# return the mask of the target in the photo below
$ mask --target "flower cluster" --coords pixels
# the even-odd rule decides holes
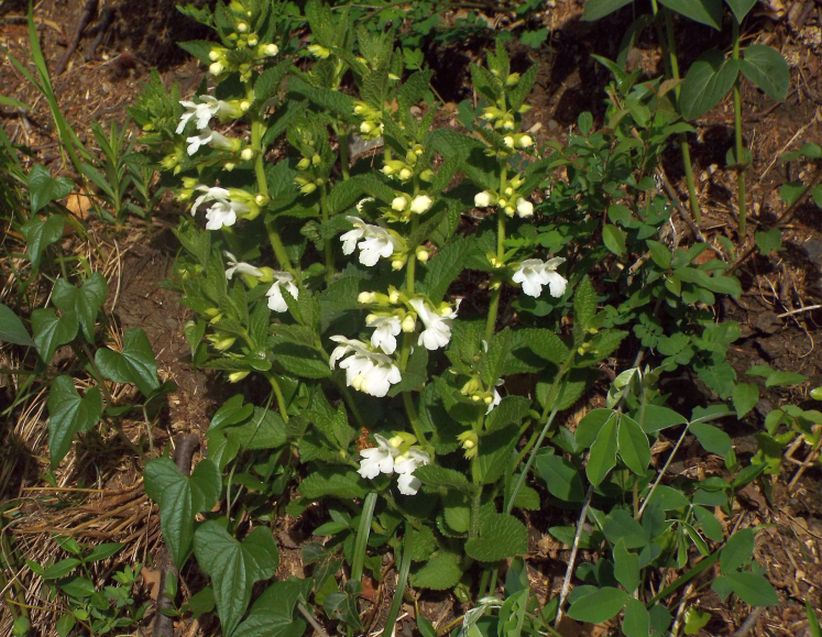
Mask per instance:
[[[233,254],[228,251],[224,252],[228,266],[225,271],[225,277],[231,281],[235,274],[245,275],[253,288],[257,281],[271,284],[266,293],[268,307],[275,312],[282,313],[288,310],[287,302],[283,294],[283,287],[295,299],[299,298],[299,289],[292,274],[284,271],[277,271],[267,267],[261,268],[245,262],[238,262]]]
[[[402,433],[387,439],[379,434],[374,434],[374,439],[378,446],[364,449],[360,451],[361,458],[359,473],[364,479],[375,479],[380,473],[388,475],[398,474],[397,487],[402,495],[415,495],[421,485],[420,480],[413,475],[416,469],[429,463],[430,459],[429,455],[419,447],[414,445],[417,439],[409,434]]]
[[[359,127],[359,132],[364,139],[374,140],[379,138],[383,135],[384,126],[382,122],[382,113],[378,110],[361,101],[356,101],[353,109],[353,113],[362,120]]]
[[[528,218],[533,216],[534,212],[534,208],[533,203],[528,200],[517,191],[523,185],[523,181],[520,177],[516,176],[508,180],[507,185],[503,188],[501,193],[490,191],[482,191],[476,194],[474,198],[474,205],[478,208],[484,208],[495,206],[502,210],[508,217],[512,217],[516,214],[519,218]]]
[[[380,258],[392,258],[396,253],[401,253],[405,243],[398,234],[376,225],[368,224],[358,217],[354,216],[345,217],[352,224],[353,229],[340,236],[342,244],[342,250],[345,255],[351,255],[355,249],[360,249],[359,262],[368,267],[374,266]]]
[[[394,159],[389,148],[386,152],[386,156],[381,172],[391,179],[404,183],[409,182],[415,175],[419,167],[417,166],[419,157],[423,154],[424,150],[421,145],[415,143],[414,147],[407,152],[404,159]],[[429,168],[425,168],[419,172],[418,176],[422,181],[429,182],[433,181],[434,175],[433,171]]]

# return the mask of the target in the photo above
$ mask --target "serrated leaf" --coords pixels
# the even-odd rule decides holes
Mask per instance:
[[[455,586],[462,577],[462,570],[460,566],[460,556],[454,553],[440,551],[433,554],[430,560],[415,572],[411,578],[412,585],[417,588],[421,588],[433,590],[446,590]]]
[[[631,3],[634,0],[588,0],[585,4],[582,20],[587,21],[596,21],[606,16]]]
[[[106,348],[99,349],[95,354],[95,362],[103,375],[110,380],[121,383],[131,383],[137,386],[143,395],[147,397],[160,385],[157,373],[157,368],[154,354],[145,332],[139,328],[129,328],[123,338],[123,351],[119,352]]]
[[[325,497],[336,497],[345,499],[362,498],[367,492],[360,482],[359,477],[354,471],[344,471],[339,468],[329,467],[325,467],[311,473],[299,483],[299,493],[308,500],[315,500]],[[415,476],[417,476],[420,469],[416,469]]]
[[[579,325],[578,329],[585,330],[593,326],[593,320],[596,313],[598,296],[593,286],[589,277],[585,276],[577,287],[574,294],[574,311],[575,327]]]
[[[576,598],[569,608],[567,615],[573,619],[593,624],[599,624],[612,618],[619,613],[630,598],[623,590],[606,586]]]
[[[757,2],[757,0],[724,0],[733,13],[738,23],[741,23],[746,16]]]
[[[194,537],[194,550],[199,566],[212,578],[215,600],[223,634],[231,635],[239,623],[249,604],[253,583],[273,576],[279,561],[278,548],[270,529],[264,526],[257,527],[241,542],[231,535],[216,521],[207,521],[198,528]]]
[[[263,103],[275,94],[282,80],[292,67],[290,61],[283,61],[263,70],[254,82],[254,99],[259,102]]]
[[[443,248],[426,266],[426,272],[423,281],[423,286],[431,300],[436,303],[443,297],[451,283],[456,279],[463,270],[467,261],[476,247],[476,242],[471,238],[466,237],[455,240]]]
[[[740,65],[740,70],[745,77],[772,99],[782,101],[786,98],[790,80],[790,72],[787,62],[776,50],[766,45],[752,44],[745,48]]]
[[[13,310],[4,304],[0,302],[0,342],[12,343],[13,344],[32,347],[35,345],[23,323]]]
[[[721,29],[722,17],[722,0],[660,0],[661,4],[674,11],[690,19],[715,29],[718,31]]]
[[[82,398],[75,388],[73,378],[66,376],[59,376],[52,381],[47,401],[47,407],[49,415],[48,427],[49,431],[49,449],[52,468],[56,467],[68,452],[73,438],[76,434],[90,430],[99,420],[102,413],[102,397],[99,389],[95,387],[90,388]]]
[[[527,530],[524,524],[511,515],[496,513],[489,513],[481,517],[479,533],[478,537],[470,538],[465,545],[466,554],[473,559],[482,562],[494,562],[526,553],[527,549]]]
[[[691,66],[682,82],[679,105],[682,114],[686,119],[691,120],[701,116],[719,103],[731,89],[736,81],[739,70],[738,64],[732,59],[726,59],[719,51],[712,49],[699,57]]]
[[[106,298],[108,290],[106,281],[100,273],[94,272],[89,278],[85,280],[79,288],[73,285],[63,278],[58,279],[55,283],[53,290],[53,302],[64,313],[72,313],[76,316],[83,334],[89,343],[94,343],[94,332],[97,315]]]
[[[436,489],[445,489],[467,494],[472,494],[475,489],[473,484],[460,472],[446,468],[430,464],[418,468],[413,475],[420,480],[424,486]]]

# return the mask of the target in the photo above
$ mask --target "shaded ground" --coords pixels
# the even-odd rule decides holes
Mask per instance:
[[[750,616],[747,606],[722,604],[713,594],[690,590],[690,602],[713,615],[703,635],[730,634],[744,626],[754,635],[802,635],[807,629],[803,605],[806,600],[822,612],[822,475],[805,448],[796,448],[783,473],[764,493],[759,486],[748,486],[726,524],[729,529],[767,524],[758,541],[757,556],[780,595],[782,605]],[[108,308],[122,329],[141,326],[151,339],[163,376],[178,385],[165,410],[149,424],[154,447],[167,447],[175,434],[204,431],[217,400],[206,376],[187,364],[188,347],[181,333],[187,315],[175,293],[159,285],[169,272],[176,246],[170,232],[180,211],[161,208],[150,223],[137,223],[119,235],[100,227],[100,243],[112,255],[107,272],[116,300]],[[822,359],[816,349],[822,313],[822,219],[817,208],[802,207],[784,233],[785,250],[777,257],[751,259],[739,272],[745,292],[738,302],[725,301],[717,311],[741,323],[743,338],[733,346],[730,359],[740,372],[756,362],[801,372],[822,385]],[[822,20],[819,3],[768,1],[747,27],[747,36],[779,48],[792,66],[792,89],[785,103],[777,106],[749,87],[743,92],[747,138],[754,160],[750,175],[751,225],[768,224],[780,213],[777,187],[792,175],[776,158],[806,141],[820,141]],[[174,13],[170,2],[143,3],[137,17],[124,2],[114,2],[112,19],[90,59],[93,37],[83,38],[54,84],[64,112],[83,136],[89,122],[125,122],[125,110],[152,68],[158,65],[166,81],[179,81],[186,96],[199,80],[196,65],[177,56],[172,42],[191,36],[186,20]],[[15,532],[27,556],[42,557],[55,549],[43,538],[56,530],[90,540],[101,538],[129,543],[128,558],[151,563],[159,541],[158,520],[141,490],[141,467],[123,454],[95,493],[38,492],[37,469],[45,468],[45,420],[41,409],[15,425],[14,437],[31,456],[31,472],[20,479],[15,496],[28,515]],[[602,113],[607,72],[588,57],[592,51],[613,57],[620,30],[612,23],[592,26],[579,21],[582,2],[555,0],[539,16],[552,35],[539,52],[515,46],[515,61],[541,65],[530,118],[541,125],[540,138],[562,138],[582,109]],[[722,168],[731,139],[732,116],[729,102],[703,117],[693,148],[704,216],[701,230],[720,255],[719,235],[735,241],[734,176]],[[57,172],[63,167],[45,104],[5,60],[0,68],[2,92],[34,106],[29,116],[3,110],[0,120],[12,139],[31,148],[41,162]],[[549,519],[565,520],[561,512],[549,512],[531,519],[532,552],[529,558],[532,586],[546,598],[559,590],[568,552],[546,534]],[[85,3],[45,0],[34,11],[50,68],[60,65]],[[450,86],[439,86],[446,99],[460,101],[465,95],[466,64],[480,52],[470,48],[431,56],[430,61]],[[27,33],[20,4],[0,1],[0,43],[23,61],[28,59]],[[736,428],[736,450],[741,457],[756,450],[753,437],[769,407],[808,399],[800,392],[771,393],[748,423]],[[459,604],[448,595],[422,597],[423,611],[441,626],[461,613]],[[689,475],[708,475],[719,470],[694,449],[685,449],[674,468]],[[287,524],[280,536],[284,559],[280,572],[300,574],[299,548]],[[654,41],[641,42],[631,62],[653,73],[660,63]],[[681,196],[684,192],[675,152],[665,168]],[[681,44],[685,64],[702,46],[699,33]],[[70,485],[83,456],[73,459],[58,477],[60,486]],[[195,623],[183,627],[180,634],[208,634]],[[156,572],[150,566],[145,572],[147,596]],[[0,633],[8,634],[4,611],[0,608]],[[144,422],[125,427],[137,437]]]

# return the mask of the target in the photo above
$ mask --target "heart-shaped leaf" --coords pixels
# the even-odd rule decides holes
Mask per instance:
[[[588,0],[585,4],[583,16],[583,20],[588,21],[596,21],[631,3],[633,0]]]
[[[692,120],[707,112],[722,100],[732,88],[738,76],[739,67],[736,61],[732,59],[726,59],[719,51],[712,49],[699,57],[691,66],[682,83],[679,105],[681,113],[685,119]]]
[[[721,30],[722,14],[722,0],[660,0],[661,4],[674,11],[692,20],[711,27],[717,30]]]
[[[36,214],[38,212],[51,202],[67,196],[74,189],[74,184],[68,179],[64,177],[53,178],[49,173],[47,169],[41,165],[35,165],[28,174],[27,178],[27,182],[30,198],[30,206],[32,214]]]
[[[52,467],[56,467],[68,452],[72,439],[76,433],[88,431],[98,422],[102,412],[102,400],[100,390],[95,387],[88,390],[82,398],[75,388],[71,377],[65,376],[59,376],[52,381],[47,401],[47,407],[49,415],[48,427],[49,431],[49,448]]]
[[[757,0],[724,0],[733,13],[737,21],[741,23],[742,21],[757,2]]]
[[[124,335],[122,352],[118,352],[105,348],[98,349],[95,355],[95,362],[104,376],[110,380],[121,383],[134,383],[144,396],[149,396],[160,384],[157,375],[157,366],[152,348],[143,330],[138,328],[130,328]]]
[[[58,317],[52,308],[33,310],[32,319],[33,339],[41,358],[46,364],[50,362],[57,348],[73,340],[78,330],[78,322],[74,315],[65,315]]]
[[[224,635],[231,635],[239,623],[249,604],[253,584],[260,580],[269,578],[273,575],[279,560],[278,549],[270,529],[263,527],[257,527],[241,542],[232,536],[216,521],[207,521],[197,529],[194,539],[194,550],[199,565],[212,579],[217,609]]]
[[[34,342],[20,319],[13,310],[4,304],[0,303],[0,342],[3,342],[26,346],[34,346]]]
[[[743,58],[740,63],[740,68],[743,75],[771,98],[777,101],[782,101],[786,98],[789,87],[790,73],[786,60],[774,49],[765,45],[752,44],[744,50]]]
[[[89,278],[85,280],[79,288],[73,285],[63,278],[57,280],[53,289],[53,302],[65,314],[73,313],[77,319],[84,335],[89,343],[94,343],[94,329],[97,315],[107,295],[107,283],[101,274],[94,272]]]
[[[20,229],[26,241],[26,250],[33,267],[38,269],[43,252],[48,245],[54,243],[62,237],[65,220],[63,216],[55,214],[47,217],[34,216]]]

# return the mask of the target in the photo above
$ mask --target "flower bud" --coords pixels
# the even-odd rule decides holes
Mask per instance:
[[[503,142],[506,147],[509,148],[513,149],[514,147],[514,140],[513,136],[509,135],[507,135],[503,138]]]
[[[520,78],[520,74],[515,72],[510,74],[505,81],[505,85],[508,87],[512,87],[516,86],[519,82]]]
[[[300,188],[301,193],[307,195],[311,194],[317,190],[317,184],[310,182],[306,182],[308,183],[303,184]]]
[[[388,299],[391,304],[398,304],[400,299],[400,295],[399,290],[393,287],[389,287],[389,292]]]
[[[245,33],[249,30],[249,26],[246,22],[242,21],[241,21],[236,24],[236,29],[238,33]]]
[[[405,181],[409,180],[413,175],[413,173],[407,168],[402,168],[399,172],[398,176],[400,180]]]
[[[386,164],[381,168],[381,172],[386,176],[390,176],[394,174],[394,169],[390,164]]]
[[[363,121],[360,125],[360,132],[367,135],[373,132],[375,128],[374,122],[367,121]]]
[[[246,147],[241,151],[240,155],[241,159],[245,161],[249,161],[254,158],[254,151],[251,147]]]
[[[410,208],[411,212],[417,214],[421,214],[429,210],[433,202],[431,198],[426,195],[418,195],[411,201]]]
[[[330,56],[331,52],[328,48],[318,44],[312,44],[307,47],[309,52],[315,57],[319,59],[326,59]]]
[[[212,341],[214,348],[220,351],[225,351],[231,348],[236,341],[236,337],[229,336],[221,338],[214,337]]]
[[[519,137],[517,144],[520,148],[526,148],[531,147],[534,143],[533,139],[529,134],[524,134]]]
[[[402,437],[398,435],[395,435],[388,440],[388,444],[398,450],[402,445],[404,441]]]
[[[312,165],[317,166],[321,164],[322,160],[321,156],[317,153],[316,153],[312,155],[311,160]]]
[[[416,325],[416,320],[411,314],[407,314],[404,318],[401,324],[401,328],[404,333],[410,333],[414,332]]]
[[[358,303],[363,304],[373,304],[376,300],[376,294],[371,291],[364,291],[360,292],[357,298]]]
[[[475,207],[482,208],[490,207],[493,203],[494,198],[493,194],[487,191],[481,191],[474,196],[474,203]]]
[[[233,171],[236,166],[235,163],[231,162],[226,162],[223,167],[225,170],[229,172]]]
[[[260,52],[263,56],[270,57],[276,56],[279,52],[279,48],[276,44],[270,43],[260,47]]]
[[[250,101],[246,99],[241,101],[240,100],[239,107],[242,112],[246,112],[250,109],[251,105],[251,101]]]
[[[259,206],[264,204],[268,202],[268,197],[260,193],[254,197],[254,199],[255,203]]]
[[[394,211],[400,212],[404,211],[407,207],[408,201],[406,196],[397,196],[392,200],[391,207]]]
[[[253,48],[256,47],[259,41],[257,34],[250,34],[247,40],[247,44],[249,48]]]
[[[208,56],[210,61],[214,62],[218,61],[222,57],[222,53],[220,50],[212,48],[209,52]]]
[[[250,372],[248,371],[237,371],[229,374],[228,379],[230,383],[236,383],[242,380],[248,376]]]
[[[534,208],[533,204],[529,201],[523,198],[519,198],[517,202],[517,215],[521,218],[525,218],[533,216],[534,212]]]
[[[307,157],[303,157],[297,164],[297,168],[302,171],[303,171],[307,170],[310,166],[310,161]]]
[[[224,70],[224,66],[221,62],[217,61],[212,63],[209,67],[209,73],[216,76],[222,74]]]
[[[430,169],[425,169],[420,173],[419,177],[421,180],[429,183],[433,181],[434,177],[434,172]]]
[[[418,246],[415,251],[415,255],[417,260],[423,263],[427,262],[430,258],[430,254],[428,250],[423,246]]]
[[[510,217],[513,217],[515,210],[511,205],[506,205],[503,209],[506,215]]]
[[[398,257],[391,260],[391,265],[393,270],[398,271],[402,269],[406,263],[406,259],[403,257]]]

